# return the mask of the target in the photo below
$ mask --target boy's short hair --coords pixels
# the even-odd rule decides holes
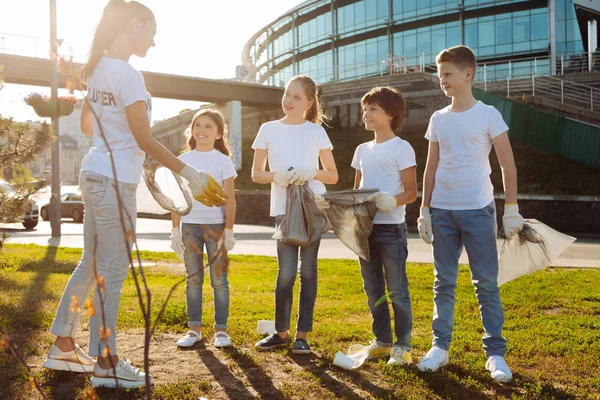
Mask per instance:
[[[394,118],[390,121],[390,126],[393,131],[399,129],[404,118],[406,110],[406,104],[403,96],[401,92],[393,87],[385,86],[380,86],[372,89],[361,98],[361,105],[364,109],[364,105],[371,105],[375,104],[383,109],[387,115]]]
[[[470,68],[473,70],[473,80],[475,75],[476,69],[476,58],[473,52],[469,47],[463,45],[459,45],[441,51],[436,58],[436,64],[439,64],[443,62],[447,62],[455,64],[458,68],[464,71],[465,69]]]

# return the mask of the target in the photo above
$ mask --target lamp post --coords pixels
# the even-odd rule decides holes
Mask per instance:
[[[52,237],[61,237],[61,225],[60,182],[60,161],[59,124],[59,114],[57,111],[52,118],[52,123],[55,139],[52,145],[52,176],[51,180],[52,186],[52,191],[50,203],[51,212],[50,217]],[[57,28],[56,5],[56,0],[50,0],[50,50],[51,72],[51,99],[56,103],[58,112],[58,68],[57,45]]]

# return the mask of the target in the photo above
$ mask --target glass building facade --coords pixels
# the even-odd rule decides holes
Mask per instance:
[[[281,86],[291,77],[297,74],[308,74],[319,83],[351,80],[383,74],[424,70],[435,73],[435,56],[441,49],[464,43],[474,50],[480,64],[486,63],[487,80],[510,74],[530,74],[534,68],[542,73],[556,67],[550,64],[562,54],[584,53],[585,47],[573,0],[424,0],[322,0],[304,2],[255,34],[245,46],[242,56],[248,78],[259,83]]]

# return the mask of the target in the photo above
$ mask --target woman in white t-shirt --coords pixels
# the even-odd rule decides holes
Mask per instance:
[[[57,337],[44,363],[46,368],[79,372],[92,372],[91,385],[113,387],[117,385],[124,387],[141,387],[151,378],[118,356],[116,341],[116,327],[121,291],[131,260],[131,233],[135,231],[136,209],[136,189],[141,177],[142,164],[146,153],[171,170],[187,180],[194,196],[209,205],[223,205],[226,197],[221,187],[204,171],[200,171],[178,159],[152,137],[150,128],[151,98],[146,90],[143,75],[128,63],[131,54],[143,57],[153,45],[157,26],[151,9],[135,1],[111,0],[105,8],[96,30],[84,74],[87,79],[88,93],[81,111],[81,131],[93,137],[94,145],[82,162],[79,184],[85,206],[83,254],[64,291],[51,330]],[[82,308],[95,285],[93,303],[89,306],[90,322],[89,357],[75,342]],[[98,358],[95,362],[90,356]]]
[[[206,249],[210,266],[210,280],[214,294],[215,310],[214,341],[216,347],[229,347],[232,341],[226,332],[229,309],[229,286],[227,276],[227,254],[217,252],[221,242],[225,251],[231,251],[235,244],[233,229],[236,211],[234,192],[234,179],[238,176],[230,157],[225,122],[221,113],[212,109],[203,109],[195,114],[190,124],[189,151],[180,155],[179,159],[194,167],[208,172],[223,187],[229,198],[226,207],[208,207],[195,200],[189,214],[182,217],[172,212],[172,226],[171,247],[185,262],[187,278],[186,293],[189,331],[176,343],[180,347],[190,347],[202,339],[202,288],[204,277],[204,247]]]
[[[255,151],[252,173],[252,181],[259,183],[271,183],[270,215],[276,218],[276,225],[280,226],[286,209],[286,187],[291,184],[306,184],[318,196],[325,192],[325,184],[334,184],[339,180],[332,152],[333,147],[321,123],[323,115],[319,105],[315,83],[309,76],[295,76],[287,84],[282,101],[282,107],[286,117],[262,125],[252,146]],[[257,343],[255,347],[262,351],[288,346],[294,283],[298,272],[298,255],[300,251],[300,285],[299,308],[296,336],[292,350],[294,354],[310,354],[310,347],[307,341],[307,333],[312,331],[313,313],[317,290],[317,260],[320,240],[305,248],[289,245],[277,240],[278,271],[275,295],[275,332]],[[269,171],[264,171],[268,159]],[[319,159],[323,168],[319,170]]]

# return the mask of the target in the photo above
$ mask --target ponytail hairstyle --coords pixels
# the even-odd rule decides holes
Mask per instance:
[[[218,110],[207,108],[197,112],[192,119],[190,126],[186,129],[186,133],[189,129],[189,135],[188,146],[190,151],[196,148],[196,141],[192,133],[195,122],[201,116],[206,115],[214,122],[217,128],[217,132],[222,136],[216,140],[214,145],[215,149],[227,156],[230,156],[229,142],[228,133],[226,129],[226,125],[222,114]]]
[[[93,41],[91,47],[88,61],[84,68],[83,73],[84,78],[88,78],[94,71],[101,58],[110,47],[118,36],[121,34],[129,22],[135,18],[139,19],[142,23],[154,19],[154,15],[150,9],[144,5],[136,1],[114,0],[110,0],[105,7],[101,18],[96,29]]]
[[[311,108],[304,112],[304,119],[312,122],[316,124],[326,124],[326,121],[330,118],[323,109],[320,102],[316,84],[313,79],[306,75],[296,75],[290,79],[289,83],[297,81],[301,84],[308,99],[308,100],[313,102]]]

